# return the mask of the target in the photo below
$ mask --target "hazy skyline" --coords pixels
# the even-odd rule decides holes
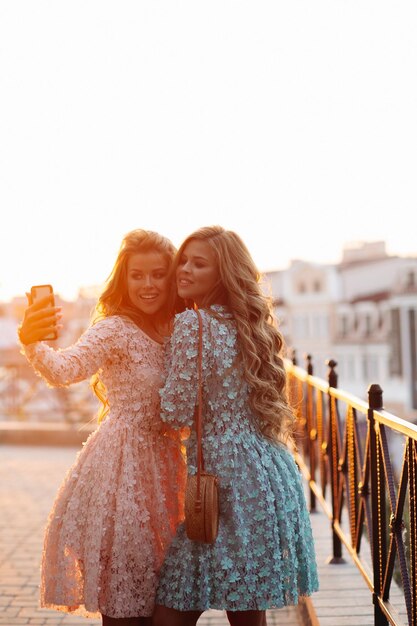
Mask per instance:
[[[102,283],[111,270],[122,236],[132,228],[151,228],[169,236],[177,246],[196,227],[216,223],[237,231],[248,245],[260,270],[283,269],[296,257],[319,262],[338,262],[346,242],[385,239],[389,254],[416,255],[415,215],[417,206],[417,38],[417,5],[414,0],[400,3],[328,1],[302,2],[194,2],[92,2],[1,2],[0,9],[0,203],[2,215],[0,255],[0,301],[22,293],[35,283],[51,282],[63,297],[74,297],[79,286]]]

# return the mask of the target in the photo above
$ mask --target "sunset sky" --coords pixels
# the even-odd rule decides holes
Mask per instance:
[[[177,244],[198,226],[217,223],[237,231],[247,244],[261,270],[285,268],[294,257],[320,262],[337,262],[347,241],[385,239],[389,253],[417,255],[417,4],[415,0],[396,2],[356,0],[216,1],[182,0],[122,1],[3,0],[0,5],[0,301],[23,293],[33,284],[50,282],[63,297],[74,298],[79,286],[102,283],[111,270],[122,236],[131,229],[141,227],[161,231]]]

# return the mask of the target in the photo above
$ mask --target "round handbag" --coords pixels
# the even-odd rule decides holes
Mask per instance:
[[[219,515],[218,480],[217,476],[200,472],[200,475],[188,476],[185,497],[185,518],[186,532],[189,539],[196,541],[207,543],[213,543],[218,535]]]

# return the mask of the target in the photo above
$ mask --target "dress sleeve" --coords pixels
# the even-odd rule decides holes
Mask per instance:
[[[194,412],[198,389],[198,319],[196,313],[190,309],[176,316],[174,328],[167,353],[167,377],[164,385],[160,391],[161,401],[161,419],[175,427],[192,426],[194,421]]]
[[[31,364],[37,374],[43,378],[50,386],[63,387],[73,383],[79,382],[92,376],[108,361],[115,358],[123,350],[121,326],[122,322],[120,318],[113,316],[102,320],[87,329],[74,345],[65,349],[55,349],[43,342],[37,342],[22,347],[22,352]]]

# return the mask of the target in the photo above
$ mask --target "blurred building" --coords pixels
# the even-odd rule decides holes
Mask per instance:
[[[273,299],[276,314],[289,350],[295,349],[300,366],[304,366],[304,354],[313,355],[314,373],[322,378],[327,374],[326,359],[333,358],[338,362],[339,386],[357,396],[365,399],[368,386],[373,382],[379,383],[383,389],[386,408],[409,419],[417,418],[417,257],[408,258],[388,255],[383,241],[359,244],[345,248],[340,264],[320,264],[298,260],[292,261],[288,269],[265,273],[265,288]],[[84,420],[92,417],[98,405],[88,386],[88,381],[59,390],[48,389],[33,373],[19,350],[16,333],[18,322],[22,319],[26,298],[16,298],[0,305],[0,419],[15,414],[18,405],[21,419],[57,419]],[[54,347],[65,347],[74,343],[90,323],[100,288],[90,287],[81,289],[77,300],[70,302],[63,301],[57,294],[56,300],[63,308],[63,329],[57,342],[53,342]],[[49,409],[45,410],[45,402],[49,402]]]
[[[323,378],[326,374],[325,360],[332,358],[338,362],[339,386],[357,396],[364,398],[369,384],[375,382],[380,384],[384,392],[384,402],[387,409],[409,418],[417,418],[417,257],[401,257],[387,255],[384,241],[358,244],[344,249],[341,264],[326,265],[294,260],[287,270],[266,273],[277,315],[288,347],[297,351],[300,366],[304,366],[303,355],[310,352],[314,360],[314,373]]]
[[[84,422],[94,418],[98,403],[89,386],[89,381],[83,381],[65,388],[50,388],[35,374],[25,358],[20,352],[17,335],[17,328],[27,304],[26,297],[16,297],[9,302],[0,304],[0,420],[18,419],[24,421],[57,421]],[[55,293],[56,304],[62,306],[63,317],[62,321],[63,327],[58,340],[50,343],[55,348],[63,348],[74,344],[90,323],[100,288],[92,287],[80,290],[78,297],[75,301],[65,301]]]

